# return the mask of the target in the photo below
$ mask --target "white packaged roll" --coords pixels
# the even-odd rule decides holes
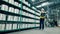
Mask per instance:
[[[5,10],[5,5],[3,3],[1,6],[1,10]]]
[[[12,7],[9,7],[9,12],[12,12]]]

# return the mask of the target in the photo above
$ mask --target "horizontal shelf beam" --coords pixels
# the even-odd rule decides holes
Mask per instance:
[[[0,24],[38,24],[40,23],[32,22],[27,22],[15,21],[8,21],[0,20]]]

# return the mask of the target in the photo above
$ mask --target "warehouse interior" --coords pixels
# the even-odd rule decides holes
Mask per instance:
[[[3,34],[1,33],[6,34],[59,34],[60,32],[60,0],[0,0],[0,33]],[[39,25],[40,27],[39,23],[40,25],[40,16],[41,8],[45,8],[44,9],[47,13],[46,12],[46,17],[44,25],[45,29],[43,30],[39,30]],[[58,27],[52,26],[48,23],[54,21],[52,20],[56,20],[58,24]]]

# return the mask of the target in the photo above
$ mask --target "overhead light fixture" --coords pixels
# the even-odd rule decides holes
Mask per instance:
[[[44,6],[49,5],[49,2],[46,2],[41,4],[35,7],[38,7],[36,8]]]
[[[35,7],[37,7],[37,8],[42,6],[40,5]]]
[[[31,0],[33,2],[36,0]]]
[[[50,4],[47,2],[43,3],[40,5],[44,6]]]

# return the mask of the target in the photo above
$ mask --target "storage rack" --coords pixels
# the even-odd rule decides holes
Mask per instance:
[[[17,30],[25,30],[26,29],[36,28],[39,27],[39,12],[38,12],[29,6],[23,3],[22,1],[24,0],[13,0],[14,1],[14,3],[9,3],[10,0],[0,0],[0,17],[2,13],[3,16],[2,16],[2,19],[0,19],[0,32],[15,31],[16,30],[17,31]],[[5,9],[3,9],[3,10],[1,9],[2,8],[2,5],[8,6],[8,9],[5,7]],[[14,5],[15,2],[17,2],[18,3],[18,6]],[[10,10],[10,7],[12,7],[14,10],[13,10],[11,8],[12,12],[8,10]],[[15,12],[15,8],[16,10],[19,10],[18,13],[17,12]],[[28,8],[26,11],[23,6],[25,6],[25,8]],[[19,7],[19,4],[22,4],[20,5],[21,7]],[[30,9],[28,12],[28,9]],[[30,10],[32,11],[31,13]],[[6,11],[5,9],[7,9]],[[33,14],[32,12],[34,12]],[[4,17],[4,15],[6,16]],[[11,19],[9,20],[9,18]],[[36,13],[38,13],[36,14]],[[31,16],[31,15],[33,15]],[[9,16],[11,16],[9,17]],[[18,18],[16,19],[16,18]],[[12,0],[11,1],[12,1]],[[4,8],[4,7],[3,8]],[[24,15],[23,15],[24,14]],[[33,16],[33,17],[32,17]],[[11,18],[10,17],[11,17]],[[4,18],[4,19],[3,18]],[[3,19],[3,20],[2,19]]]

